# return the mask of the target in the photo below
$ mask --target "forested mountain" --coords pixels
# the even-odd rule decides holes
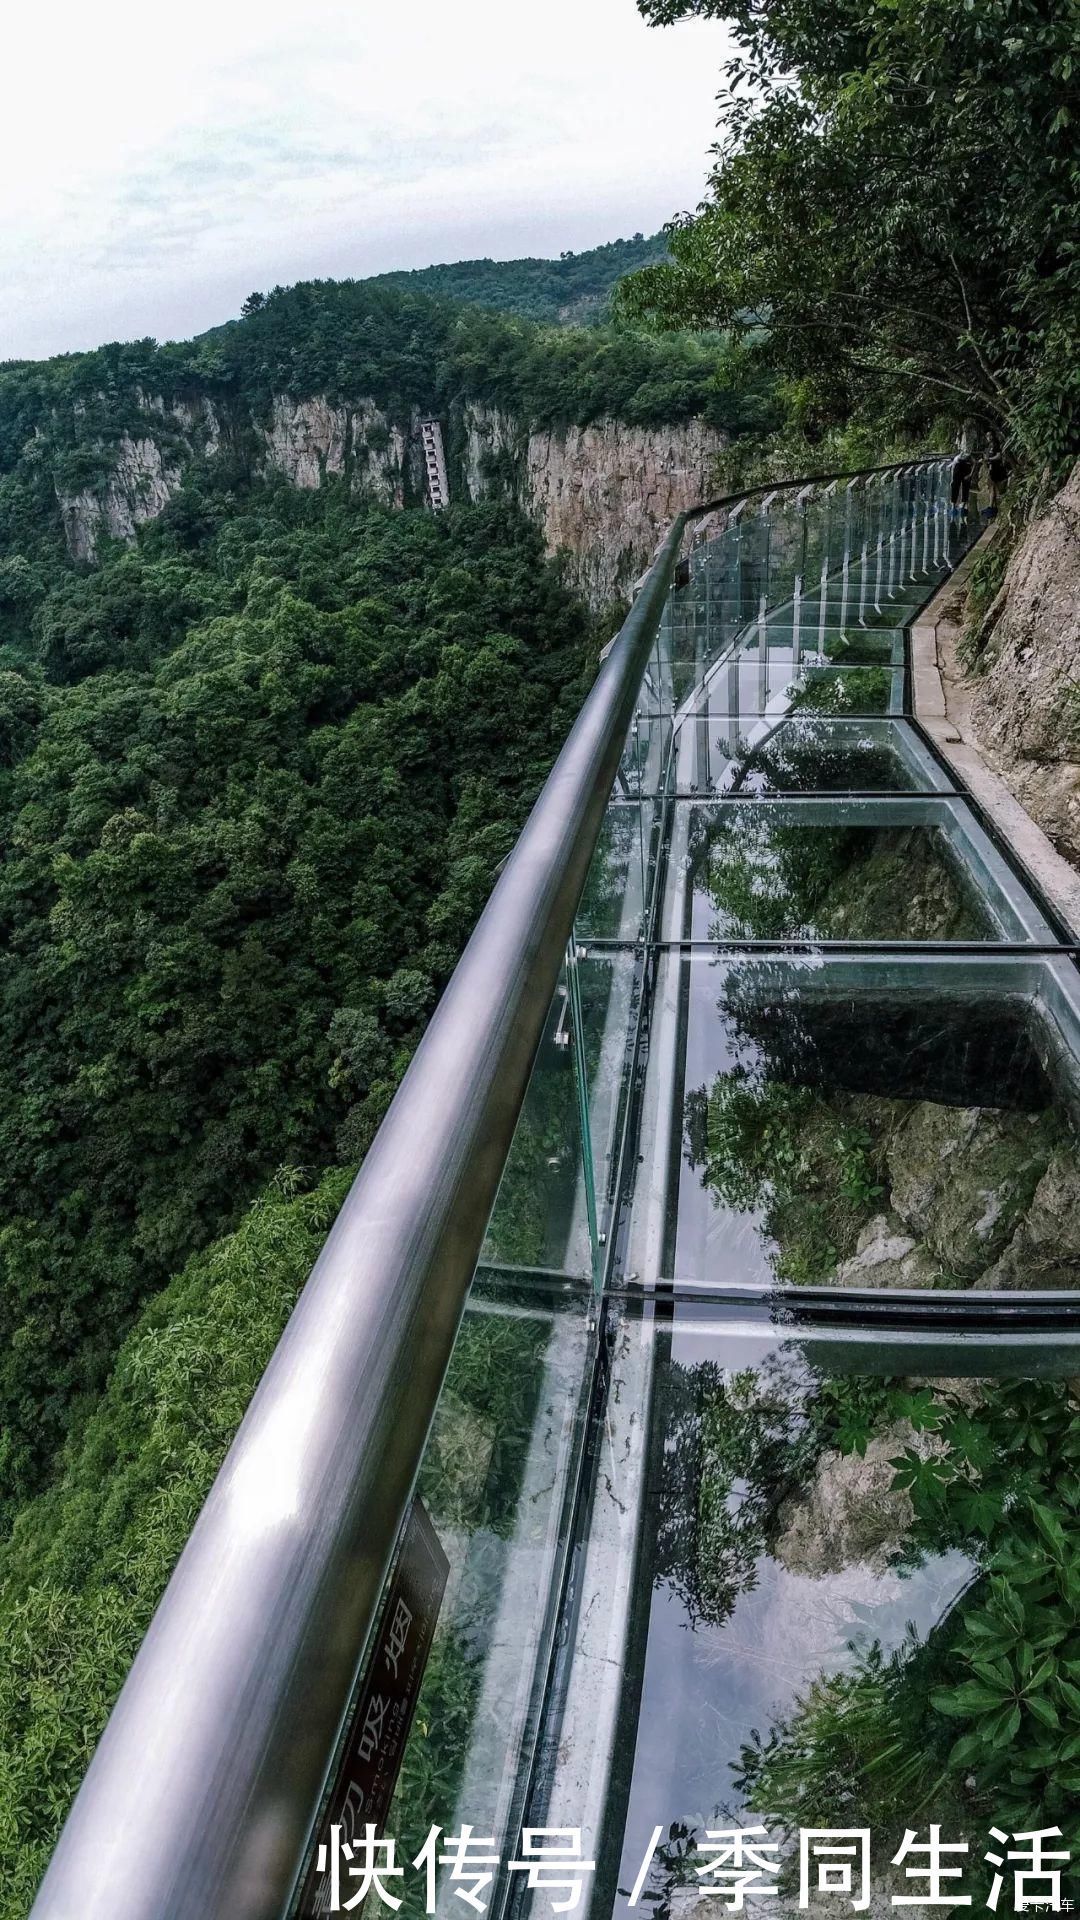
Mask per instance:
[[[40,362],[0,364],[0,476],[7,476],[48,409],[68,407],[67,438],[73,445],[124,423],[140,390],[171,396],[198,387],[210,395],[259,409],[279,390],[302,396],[321,392],[331,399],[363,393],[387,407],[438,407],[449,399],[469,398],[511,407],[534,424],[584,423],[603,414],[647,425],[704,415],[721,424],[739,424],[772,382],[744,382],[718,338],[676,333],[659,340],[639,330],[556,328],[376,282],[307,282],[249,298],[243,317],[185,343],[130,342]]]
[[[666,259],[668,242],[664,234],[645,237],[638,233],[630,239],[614,241],[583,252],[565,252],[556,259],[526,258],[503,261],[480,259],[374,276],[366,284],[424,293],[512,313],[543,322],[580,325],[600,321],[606,316],[614,287],[624,275]]]
[[[639,329],[558,328],[374,281],[307,282],[248,299],[243,319],[204,335],[191,344],[159,348],[154,370],[220,381],[254,405],[282,387],[294,392],[356,393],[358,385],[387,404],[431,406],[462,396],[511,406],[535,423],[583,422],[604,414],[641,422],[664,422],[712,412],[722,425],[725,408],[745,404],[741,382],[733,380],[719,338],[686,333],[658,339]]]
[[[312,282],[251,298],[244,317],[187,343],[136,341],[48,361],[0,366],[0,588],[11,608],[31,602],[44,583],[31,571],[37,559],[61,559],[64,512],[80,514],[109,487],[121,443],[128,442],[130,508],[122,532],[158,511],[193,456],[214,456],[216,490],[229,462],[241,478],[266,465],[266,437],[292,433],[280,410],[311,401],[344,411],[317,452],[317,465],[361,490],[381,474],[385,496],[405,505],[423,503],[425,482],[417,432],[420,415],[433,412],[445,420],[454,478],[461,473],[463,417],[468,408],[494,410],[520,434],[612,419],[642,429],[692,421],[725,434],[761,434],[779,418],[775,382],[767,370],[750,368],[745,351],[709,337],[681,333],[661,340],[635,329],[544,327],[520,318],[358,282]],[[73,544],[76,557],[91,557],[92,538]],[[289,457],[268,463],[291,472]]]

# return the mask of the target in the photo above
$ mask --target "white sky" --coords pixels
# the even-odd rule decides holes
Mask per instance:
[[[5,17],[0,125],[0,358],[40,356],[125,337],[181,338],[234,315],[248,291],[305,277],[343,277],[482,255],[553,254],[654,228],[701,197],[714,130],[724,30],[696,20],[665,31],[646,27],[631,0],[188,0],[180,9],[137,0],[14,0]]]

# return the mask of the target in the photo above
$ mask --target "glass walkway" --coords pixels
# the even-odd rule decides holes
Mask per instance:
[[[392,1418],[427,1442],[386,1500],[398,1541],[388,1574],[373,1550],[375,1624],[337,1708],[278,1689],[295,1745],[323,1736],[322,1795],[298,1824],[287,1778],[276,1807],[292,1869],[280,1864],[272,1795],[259,1848],[190,1863],[160,1904],[81,1904],[84,1915],[311,1915],[352,1909],[365,1822],[393,1837],[401,1876],[385,1883],[407,1912],[650,1914],[895,1910],[895,1898],[926,1896],[932,1832],[950,1848],[941,1903],[1012,1913],[1029,1900],[1077,1893],[1069,1864],[1044,1857],[1080,1841],[1080,1435],[1080,978],[1066,937],[912,716],[909,628],[979,530],[949,513],[947,463],[928,461],[757,493],[673,536],[640,594],[641,670],[622,713],[619,755],[528,1079],[435,1414],[399,1395]],[[423,1402],[427,1345],[449,1340],[429,1295],[382,1338],[413,1342],[412,1396]],[[93,1771],[38,1908],[66,1916],[64,1848],[89,1844]],[[380,1495],[368,1485],[355,1524],[350,1577],[363,1585],[365,1532]],[[1023,1884],[1014,1836],[1055,1830]],[[261,1460],[288,1481],[270,1410]],[[469,1871],[449,1842],[471,1828]],[[291,1508],[272,1493],[271,1520],[287,1527]],[[316,1391],[294,1366],[293,1395]]]
[[[786,1863],[771,1911],[798,1910],[798,1828],[866,1828],[877,1805],[881,1728],[867,1749],[865,1786],[801,1778],[814,1688],[838,1706],[879,1661],[899,1694],[981,1572],[953,1513],[913,1513],[889,1459],[926,1450],[904,1409],[914,1375],[945,1430],[977,1405],[1015,1449],[1015,1393],[1067,1422],[1080,1353],[1007,1309],[1005,1295],[1080,1288],[1080,982],[1051,922],[911,719],[907,627],[960,557],[971,529],[949,520],[945,473],[932,469],[749,504],[721,534],[699,540],[667,604],[584,895],[424,1469],[430,1510],[439,1513],[454,1446],[473,1474],[490,1446],[497,1465],[455,1543],[462,1585],[439,1630],[474,1690],[453,1735],[441,1665],[430,1670],[415,1751],[438,1756],[452,1786],[399,1790],[398,1829],[423,1835],[442,1815],[512,1843],[522,1819],[582,1833],[582,1905],[603,1916],[637,1908],[724,1911],[699,1846],[708,1832],[768,1826]],[[531,1363],[486,1374],[518,1381],[505,1421],[467,1398],[478,1355],[502,1341]],[[957,1734],[952,1720],[931,1728],[924,1674],[915,1674],[919,1736],[938,1738],[930,1767],[909,1787],[911,1825]],[[952,1818],[960,1839],[988,1825],[943,1788],[922,1819]],[[895,1852],[906,1826],[897,1805],[879,1838]],[[822,1769],[862,1757],[838,1740]],[[990,1813],[1016,1805],[1009,1783]]]

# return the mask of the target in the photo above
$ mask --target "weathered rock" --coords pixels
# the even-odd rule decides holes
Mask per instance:
[[[1035,1190],[1032,1202],[1005,1251],[979,1284],[997,1289],[1075,1288],[1080,1285],[1080,1161],[1075,1144],[1071,1141],[1056,1150]]]
[[[970,721],[981,745],[1026,809],[1065,855],[1080,864],[1080,462],[1064,487],[1027,529],[1010,560],[1002,587],[980,628],[982,675],[973,682]]]
[[[944,837],[918,829],[897,828],[880,832],[869,855],[853,861],[812,913],[817,930],[830,938],[901,937],[908,939],[953,939],[978,937],[980,927],[970,890],[950,860]]]
[[[462,481],[468,499],[477,501],[485,497],[495,483],[503,461],[518,475],[523,471],[527,455],[529,433],[522,423],[498,409],[466,402],[461,413],[462,441],[460,460]]]
[[[779,1510],[781,1530],[774,1549],[774,1558],[790,1572],[815,1577],[836,1572],[858,1563],[883,1572],[901,1547],[912,1525],[913,1507],[907,1491],[893,1487],[894,1473],[890,1461],[910,1446],[925,1454],[934,1443],[929,1435],[916,1435],[908,1422],[903,1421],[870,1439],[864,1456],[828,1451],[819,1458],[810,1487]]]
[[[386,505],[399,508],[405,504],[407,484],[418,499],[422,494],[422,463],[419,451],[419,416],[411,416],[407,431],[369,399],[360,399],[354,406],[333,405],[321,396],[299,401],[277,394],[272,403],[269,425],[263,431],[265,469],[282,474],[290,483],[304,489],[315,490],[329,477],[347,477],[352,488]]]
[[[1066,759],[1051,763],[1019,761],[1005,771],[1008,782],[1017,798],[1062,854],[1076,865],[1080,865],[1080,764]]]
[[[292,484],[304,489],[317,489],[328,475],[344,474],[346,448],[349,437],[349,417],[347,408],[332,406],[322,397],[304,401],[295,401],[284,395],[276,395],[272,404],[270,425],[265,431],[266,465],[284,475]]]
[[[57,493],[68,549],[76,560],[93,561],[103,535],[123,542],[133,538],[137,527],[157,517],[180,484],[181,466],[170,462],[152,437],[144,436],[134,439],[126,433],[118,443],[114,467],[101,490],[87,488],[73,494]]]
[[[476,501],[505,486],[541,525],[548,551],[567,555],[569,578],[597,609],[628,593],[673,517],[714,489],[727,437],[697,420],[662,428],[637,428],[609,419],[584,427],[531,432],[523,422],[495,409],[466,403],[452,408],[445,423],[451,459],[451,490]],[[368,397],[337,403],[319,395],[303,399],[275,394],[265,423],[255,425],[261,471],[282,474],[292,485],[313,491],[330,479],[344,479],[352,490],[394,508],[425,498],[425,474],[418,409],[396,418]],[[167,405],[160,395],[139,394],[146,430],[120,440],[103,484],[59,499],[72,557],[93,561],[103,531],[116,539],[132,539],[138,526],[159,514],[179,485],[189,458],[214,455],[224,440],[223,424],[209,402],[198,398]]]
[[[571,579],[592,605],[599,608],[625,595],[652,558],[661,535],[677,514],[714,491],[727,437],[697,420],[662,428],[638,428],[608,418],[587,426],[528,433],[516,420],[494,409],[468,405],[464,411],[464,483],[471,499],[483,498],[503,461],[514,474],[517,496],[532,509],[543,529],[548,550],[568,555]]]
[[[143,389],[137,389],[138,405],[144,410],[158,415],[166,425],[182,435],[191,451],[210,456],[219,451],[224,435],[222,419],[212,402],[206,396],[195,396],[167,402],[162,395],[147,394]]]
[[[879,1214],[866,1224],[858,1238],[855,1253],[838,1266],[834,1284],[849,1287],[932,1287],[940,1281],[940,1270],[927,1250],[905,1230],[901,1221],[895,1215]]]
[[[1048,1115],[1003,1112],[985,1108],[956,1108],[925,1102],[915,1106],[891,1139],[887,1157],[893,1209],[907,1229],[925,1242],[927,1252],[946,1275],[960,1281],[975,1281],[1007,1246],[1048,1165],[1053,1148],[1054,1123]]]
[[[549,550],[567,552],[574,581],[592,605],[599,607],[625,595],[652,558],[660,538],[677,514],[715,491],[726,437],[697,421],[664,428],[635,428],[607,419],[592,426],[530,435],[525,472],[526,496],[541,523]]]

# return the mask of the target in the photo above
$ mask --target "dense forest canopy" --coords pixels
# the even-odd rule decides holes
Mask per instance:
[[[580,325],[599,321],[606,316],[615,286],[627,274],[666,258],[668,241],[663,233],[647,237],[638,234],[581,252],[564,252],[557,259],[525,258],[503,261],[480,259],[373,276],[369,285],[396,287],[513,313],[536,321]]]
[[[625,315],[669,327],[768,328],[758,351],[771,365],[807,382],[820,419],[864,416],[917,430],[936,413],[1008,433],[1018,451],[1056,467],[1080,446],[1080,148],[1080,58],[1075,0],[704,0],[637,0],[642,14],[659,26],[696,16],[727,22],[737,48],[726,69],[721,138],[706,202],[670,229],[671,262],[650,266],[624,284],[617,302]]]
[[[364,391],[389,404],[434,406],[463,397],[505,405],[533,424],[580,423],[605,414],[645,424],[705,414],[734,396],[717,341],[679,335],[661,341],[638,330],[557,328],[370,282],[307,282],[258,297],[241,320],[203,336],[189,347],[160,350],[182,370],[220,380],[255,406],[275,392],[323,393],[332,399]]]
[[[223,489],[205,476],[189,483],[134,551],[115,551],[98,571],[56,577],[34,615],[40,667],[0,673],[3,863],[0,867],[0,1418],[6,1434],[0,1492],[8,1508],[37,1484],[79,1395],[101,1386],[118,1341],[140,1301],[228,1224],[275,1169],[359,1159],[581,696],[589,628],[529,522],[505,505],[453,509],[441,517],[366,508],[332,487],[311,495],[255,482]]]

